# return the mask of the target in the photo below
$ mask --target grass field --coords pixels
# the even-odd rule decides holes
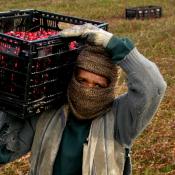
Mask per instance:
[[[0,0],[1,5],[0,7],[0,11],[6,11],[12,9],[38,9],[53,12],[90,19],[105,21],[109,23],[109,31],[110,31],[119,36],[123,36],[130,37],[141,52],[147,57],[158,65],[168,85],[165,97],[155,117],[151,123],[135,142],[132,151],[133,173],[135,175],[161,175],[165,174],[170,175],[175,175],[175,100],[174,96],[175,92],[175,12],[175,0],[132,0],[128,1],[120,0],[90,0],[86,1],[82,0],[35,0],[31,1],[27,0],[12,0],[10,1]],[[140,20],[128,20],[124,19],[124,8],[132,6],[139,6],[142,5],[160,5],[163,9],[163,15],[160,19]],[[29,155],[0,168],[0,175],[23,175],[27,173],[29,168],[28,161]]]

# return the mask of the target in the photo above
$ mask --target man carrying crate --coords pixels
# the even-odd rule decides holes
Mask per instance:
[[[135,139],[146,127],[154,115],[163,97],[166,88],[166,84],[156,65],[141,55],[131,41],[125,38],[121,39],[108,32],[89,24],[78,26],[73,26],[72,28],[63,30],[60,34],[64,37],[80,37],[87,40],[87,46],[82,50],[77,59],[77,64],[68,88],[67,95],[67,103],[60,108],[45,112],[38,118],[29,119],[24,122],[18,122],[14,121],[2,111],[1,117],[0,130],[0,163],[7,163],[23,155],[31,149],[32,151],[31,160],[30,175],[123,175],[127,175],[131,174],[131,164],[129,151]],[[128,83],[128,92],[120,96],[116,96],[118,69],[119,65],[127,75]]]

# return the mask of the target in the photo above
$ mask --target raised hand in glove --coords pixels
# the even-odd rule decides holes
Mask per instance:
[[[99,46],[103,46],[105,48],[107,45],[109,41],[113,35],[113,34],[106,31],[102,29],[97,27],[97,26],[87,23],[83,25],[76,25],[71,28],[65,29],[60,32],[60,35],[63,37],[79,37],[84,38],[86,39],[88,43]]]

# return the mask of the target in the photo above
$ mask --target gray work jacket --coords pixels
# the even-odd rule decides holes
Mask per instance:
[[[147,59],[134,48],[123,60],[118,63],[121,68],[126,72],[128,80],[128,92],[116,98],[112,105],[111,110],[104,115],[96,119],[92,122],[88,139],[88,143],[84,144],[82,172],[83,175],[122,175],[124,172],[125,152],[125,148],[130,148],[135,138],[141,133],[151,120],[155,113],[165,92],[166,85],[156,65]],[[53,110],[53,111],[44,113],[40,118],[38,123],[32,148],[31,168],[30,175],[52,175],[53,165],[59,148],[59,144],[61,140],[62,133],[66,124],[67,116],[67,111],[65,105],[58,110]]]

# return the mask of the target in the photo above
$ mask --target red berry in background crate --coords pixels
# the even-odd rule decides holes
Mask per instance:
[[[77,45],[76,41],[72,41],[71,43],[70,41],[69,48],[71,50],[75,49]]]
[[[0,62],[0,66],[4,68],[7,68],[7,57],[5,56],[1,56]]]
[[[12,73],[10,79],[12,81],[16,80],[15,79],[15,77],[14,73]]]

